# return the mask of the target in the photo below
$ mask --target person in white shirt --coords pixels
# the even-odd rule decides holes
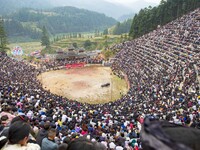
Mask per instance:
[[[19,121],[15,121],[10,127],[8,133],[7,142],[3,147],[1,150],[40,150],[40,146],[38,144],[28,143],[30,131],[31,131],[31,128],[29,124],[25,122]]]

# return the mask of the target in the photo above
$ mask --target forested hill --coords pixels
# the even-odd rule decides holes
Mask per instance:
[[[42,9],[53,7],[49,2],[48,4],[48,0],[36,0],[38,1],[34,0],[0,0],[0,7],[1,5],[0,13],[1,15],[10,14],[17,11],[22,8],[26,7],[27,8],[35,8],[39,9],[44,8]]]
[[[67,7],[59,7],[46,10],[38,10],[25,8],[21,9],[15,13],[12,14],[4,17],[6,30],[7,30],[8,36],[31,36],[31,38],[39,38],[41,31],[42,27],[45,25],[50,34],[81,32],[88,32],[96,30],[102,30],[113,25],[117,22],[115,19],[108,17],[103,14],[97,13],[98,12],[89,11],[84,9],[80,9],[73,7],[65,6]]]
[[[139,37],[156,29],[158,25],[165,25],[165,24],[174,20],[191,11],[195,10],[195,9],[200,7],[200,0],[161,0],[161,2],[159,6],[157,7],[150,7],[143,9],[141,9],[139,13],[134,16],[131,27],[129,35],[134,38],[135,38]]]

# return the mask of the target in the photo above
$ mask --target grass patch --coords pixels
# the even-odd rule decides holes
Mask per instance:
[[[57,41],[56,41],[51,45],[54,46],[62,48],[67,48],[72,46],[74,42],[75,43],[76,43],[79,48],[84,47],[84,44],[86,40],[90,40],[92,44],[93,45],[85,49],[88,50],[103,49],[108,46],[110,46],[114,44],[119,43],[122,41],[121,38],[121,36],[117,35],[112,35],[104,36],[94,37],[93,35],[91,39],[91,36],[85,36],[85,34],[83,39],[83,37],[81,38],[67,38]]]
[[[19,46],[22,48],[25,54],[29,54],[34,51],[37,50],[41,50],[45,47],[41,46],[41,43],[39,42],[26,42],[24,43],[13,43],[8,45],[8,47],[12,50],[14,47]]]
[[[101,36],[97,37],[91,36],[88,36],[92,34],[87,34],[82,36],[85,36],[81,38],[66,38],[52,43],[51,45],[52,49],[53,47],[55,52],[56,49],[66,49],[70,47],[75,43],[77,44],[78,48],[80,48],[84,47],[84,44],[86,40],[90,40],[92,44],[90,47],[86,48],[86,50],[93,50],[98,49],[102,50],[106,48],[104,47],[111,46],[114,44],[119,43],[122,41],[122,40],[120,36],[118,35],[116,35]],[[28,41],[30,39],[26,39],[26,37],[20,37],[14,40],[18,42],[12,42],[12,40],[11,40],[9,45],[8,46],[12,51],[13,47],[18,46],[22,47],[22,50],[23,48],[25,54],[29,54],[34,51],[37,50],[41,50],[45,48],[42,46],[40,41],[22,42],[20,42],[24,40],[23,39]]]
[[[115,101],[116,99],[120,98],[128,92],[128,85],[125,80],[120,78],[115,75],[113,75],[112,78],[112,82],[111,84],[113,88],[111,88],[111,101]]]

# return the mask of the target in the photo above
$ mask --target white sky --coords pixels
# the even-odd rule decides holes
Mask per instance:
[[[138,0],[105,0],[113,3],[127,4],[133,3],[134,2]],[[146,2],[150,2],[154,3],[159,4],[161,0],[145,0]]]
[[[145,0],[145,1],[154,3],[159,4],[161,0]]]

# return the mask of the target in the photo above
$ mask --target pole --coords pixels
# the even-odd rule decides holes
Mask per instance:
[[[112,100],[112,74],[111,76],[111,102]]]

